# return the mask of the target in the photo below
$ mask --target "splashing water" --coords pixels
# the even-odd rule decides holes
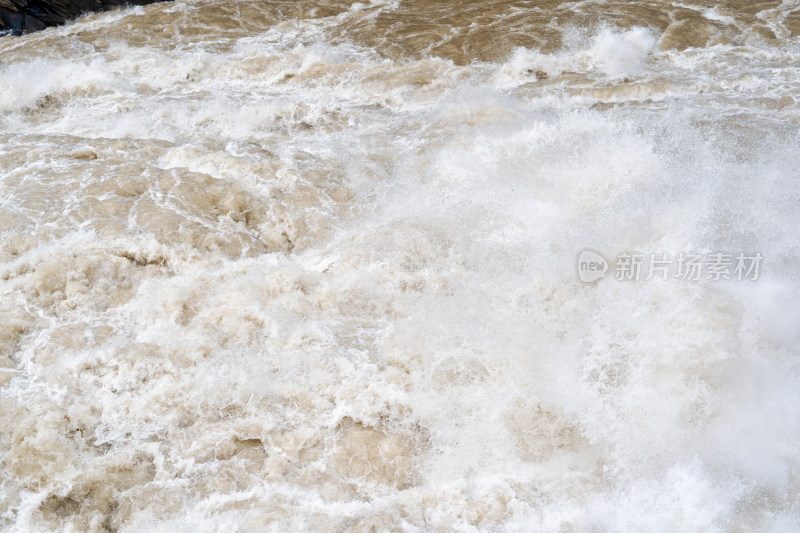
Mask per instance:
[[[183,0],[84,17],[66,26],[0,42],[0,527],[9,531],[794,531],[800,519],[800,369],[798,365],[800,306],[800,170],[800,11],[796,2],[733,2],[399,1],[391,2]],[[620,251],[759,253],[765,258],[758,280],[604,279],[585,285],[576,274],[576,257],[588,247],[611,259]]]

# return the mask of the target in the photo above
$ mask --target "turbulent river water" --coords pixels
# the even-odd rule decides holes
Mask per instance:
[[[796,531],[800,512],[800,2],[698,1],[335,1],[181,0],[100,14],[24,37],[0,37],[0,528],[9,531],[637,531]],[[684,253],[731,256],[729,276],[688,278],[623,272],[625,252],[677,257]],[[611,262],[604,278],[585,284],[576,273],[578,255],[587,248]],[[737,254],[763,257],[759,272],[735,272]]]

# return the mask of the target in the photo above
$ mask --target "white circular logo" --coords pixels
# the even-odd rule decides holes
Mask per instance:
[[[577,268],[579,279],[585,283],[591,283],[605,276],[608,269],[608,261],[600,254],[592,250],[587,249],[581,252],[578,258]]]

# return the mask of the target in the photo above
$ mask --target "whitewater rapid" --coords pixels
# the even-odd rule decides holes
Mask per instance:
[[[277,2],[181,0],[96,15],[20,38],[0,37],[0,528],[7,531],[747,531],[794,532],[800,522],[800,297],[800,19],[797,2],[454,2]],[[761,255],[759,279],[615,279],[619,253]],[[589,248],[609,260],[608,276],[584,284],[576,271],[578,255]]]

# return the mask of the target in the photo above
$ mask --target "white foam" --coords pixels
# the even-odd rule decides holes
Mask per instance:
[[[791,108],[755,107],[753,95],[779,98],[798,74],[789,49],[724,48],[658,52],[654,33],[638,27],[580,35],[555,54],[518,48],[506,62],[457,66],[443,59],[393,59],[354,43],[326,41],[325,30],[372,8],[363,6],[323,20],[278,24],[257,35],[172,48],[111,43],[107,49],[56,59],[23,58],[0,65],[0,245],[0,355],[13,372],[0,372],[0,414],[11,422],[3,437],[3,528],[175,531],[340,529],[358,523],[415,530],[575,530],[722,531],[738,528],[785,531],[798,521],[798,318],[798,137]],[[763,253],[765,268],[757,282],[581,282],[574,271],[577,255],[589,247],[611,258],[619,251]],[[626,97],[623,86],[649,83],[653,88]],[[783,64],[770,79],[751,75]]]

